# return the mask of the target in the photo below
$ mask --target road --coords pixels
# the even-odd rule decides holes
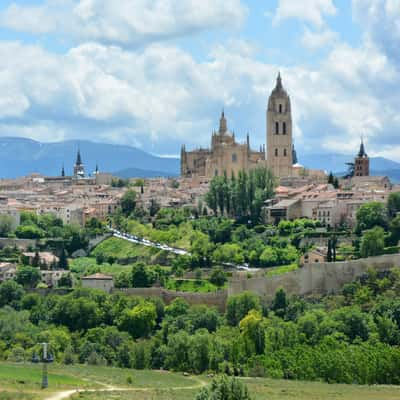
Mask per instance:
[[[144,246],[151,247],[167,251],[173,253],[177,255],[186,255],[190,256],[191,254],[186,250],[172,247],[168,245],[160,243],[153,242],[141,237],[136,236],[129,233],[119,231],[115,229],[110,229],[113,234],[113,236],[130,242],[135,244],[139,244]],[[232,263],[220,263],[225,267],[232,268],[236,269],[240,271],[255,272],[260,269],[254,268],[250,268],[247,264],[239,265]]]

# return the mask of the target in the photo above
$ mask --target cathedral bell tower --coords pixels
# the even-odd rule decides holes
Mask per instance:
[[[280,178],[285,177],[289,177],[292,175],[293,157],[292,119],[290,98],[283,86],[280,72],[277,78],[276,85],[271,94],[268,102],[267,117],[267,166],[272,169],[275,176]]]

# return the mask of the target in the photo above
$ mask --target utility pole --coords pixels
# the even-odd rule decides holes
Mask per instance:
[[[32,363],[37,363],[42,362],[42,379],[41,388],[44,389],[48,388],[48,371],[47,364],[53,362],[53,358],[51,354],[49,353],[48,352],[48,343],[42,343],[41,344],[43,347],[43,351],[41,360],[40,357],[35,353],[32,358]]]

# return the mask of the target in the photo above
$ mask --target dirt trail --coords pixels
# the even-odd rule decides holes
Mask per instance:
[[[139,391],[143,391],[145,392],[155,390],[155,388],[127,387],[119,387],[113,386],[98,382],[93,382],[105,386],[104,388],[92,389],[79,389],[62,391],[52,394],[44,400],[64,400],[68,399],[73,395],[80,392],[84,393],[85,392],[118,392],[133,391],[131,392]],[[188,386],[174,387],[169,387],[164,389],[173,390],[184,390],[197,389],[206,386],[208,383],[197,377],[190,377],[190,379],[197,382],[196,384]]]

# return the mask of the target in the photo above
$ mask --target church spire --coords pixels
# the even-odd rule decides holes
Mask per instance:
[[[78,147],[78,149],[76,163],[77,166],[81,166],[82,165],[82,161],[80,151],[80,147]]]
[[[276,84],[276,89],[282,90],[281,89],[283,88],[281,75],[280,71],[279,71]]]
[[[358,155],[358,157],[367,157],[367,155],[365,149],[363,138],[363,135],[361,138],[360,149]]]
[[[225,117],[224,109],[222,109],[222,111],[220,121],[219,133],[222,134],[226,133],[227,131],[227,121]]]

